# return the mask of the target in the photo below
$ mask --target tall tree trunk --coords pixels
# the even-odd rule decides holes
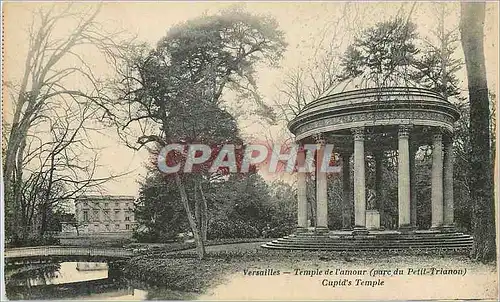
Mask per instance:
[[[175,180],[181,196],[181,201],[186,212],[189,224],[192,231],[193,235],[196,245],[196,249],[198,257],[201,261],[205,256],[205,247],[195,219],[191,211],[187,194],[183,183],[179,175],[175,173]]]
[[[49,210],[51,210],[49,206],[50,194],[52,189],[54,173],[55,169],[55,155],[56,154],[52,153],[50,158],[51,168],[49,172],[49,176],[47,186],[47,188],[45,192],[44,197],[42,200],[41,211],[41,222],[40,231],[39,235],[42,237],[44,236],[47,228],[47,215]]]
[[[22,214],[28,208],[26,204],[29,204],[29,200],[23,202],[23,161],[24,151],[26,147],[26,137],[20,141],[18,146],[17,155],[14,159],[12,164],[13,170],[9,173],[12,173],[10,180],[6,180],[5,186],[10,190],[5,192],[9,196],[13,211],[14,211],[10,217],[14,221],[6,221],[11,227],[11,233],[6,235],[10,236],[14,234],[22,241],[24,241],[26,237],[25,233],[26,226],[28,225]]]
[[[207,238],[208,224],[208,208],[207,201],[204,194],[201,182],[199,182],[198,185],[201,197],[200,207],[201,217],[201,234],[203,242],[206,242]]]
[[[195,219],[198,229],[201,235],[201,227],[202,223],[201,212],[201,208],[200,203],[201,203],[199,194],[198,189],[198,182],[196,179],[194,182],[193,180],[194,198],[194,203],[195,209],[194,207],[195,215]]]
[[[496,254],[494,210],[493,185],[493,173],[490,142],[490,114],[483,42],[484,37],[485,3],[471,3],[462,2],[461,7],[461,14],[460,23],[461,41],[464,52],[468,81],[470,112],[470,128],[469,132],[471,148],[470,155],[470,166],[471,198],[473,202],[472,227],[474,238],[474,245],[471,255],[473,259],[487,261],[495,259]]]
[[[445,98],[448,99],[447,84],[448,84],[447,69],[447,64],[448,60],[446,52],[447,52],[447,47],[446,42],[447,44],[445,29],[445,18],[446,14],[445,9],[445,3],[440,3],[439,22],[439,35],[441,50],[440,57],[441,55],[441,81],[440,85],[441,85],[440,89],[439,89]]]
[[[4,194],[5,201],[6,219],[5,223],[9,232],[6,234],[8,238],[10,235],[18,236],[17,231],[19,231],[19,212],[21,211],[20,198],[20,192],[16,189],[21,186],[22,176],[22,168],[24,152],[26,145],[27,136],[30,125],[31,116],[25,113],[21,116],[23,106],[28,103],[26,111],[31,110],[32,106],[30,102],[33,99],[26,96],[26,87],[29,73],[29,69],[26,69],[21,86],[12,122],[12,125],[7,143],[5,155],[5,164],[3,168]],[[25,64],[29,64],[29,56]]]

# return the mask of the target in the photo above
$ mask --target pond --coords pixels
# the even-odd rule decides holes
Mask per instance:
[[[125,300],[136,301],[157,299],[166,300],[173,300],[196,299],[196,294],[168,290],[167,288],[150,288],[132,280],[128,280],[114,271],[108,275],[110,271],[108,264],[103,262],[63,262],[57,263],[28,265],[6,268],[6,292],[8,300],[39,300],[48,299],[55,300],[59,299],[94,300]]]

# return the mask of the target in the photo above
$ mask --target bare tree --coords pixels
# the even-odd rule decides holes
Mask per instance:
[[[414,81],[425,87],[440,93],[447,99],[457,96],[461,93],[457,76],[457,72],[463,67],[463,60],[457,57],[457,50],[460,45],[459,31],[457,26],[451,27],[447,27],[447,17],[454,13],[456,7],[451,6],[447,3],[436,3],[432,5],[432,14],[437,22],[436,28],[430,30],[430,35],[421,39],[424,45],[423,50],[420,54],[420,56],[415,62],[416,72],[411,76],[415,78]]]
[[[64,203],[90,191],[102,190],[101,185],[119,176],[113,175],[98,177],[97,174],[100,150],[92,145],[91,136],[102,129],[92,124],[101,111],[93,107],[91,103],[76,103],[76,108],[71,108],[68,103],[61,100],[60,105],[66,105],[53,110],[46,121],[49,127],[49,133],[43,136],[32,134],[28,135],[23,161],[23,170],[26,177],[22,180],[21,193],[21,223],[24,230],[29,230],[30,226],[37,226],[39,235],[44,236],[47,226],[47,216],[53,207],[63,207]],[[39,213],[39,226],[33,222],[35,210]]]
[[[357,4],[353,3],[345,3],[342,7],[342,14],[340,14],[322,29],[314,46],[314,50],[311,57],[305,65],[298,66],[287,73],[281,86],[282,87],[278,87],[280,93],[279,98],[275,101],[275,105],[286,123],[292,119],[308,104],[321,96],[327,92],[333,90],[343,84],[339,77],[341,69],[341,61],[343,53],[351,38],[360,30],[353,25],[360,16],[359,8]]]
[[[14,232],[19,229],[26,206],[27,199],[36,196],[44,200],[43,205],[51,204],[51,194],[57,185],[61,190],[69,183],[81,188],[94,182],[93,165],[85,165],[75,160],[78,156],[75,150],[89,150],[88,139],[83,132],[96,127],[89,124],[90,119],[103,119],[110,115],[108,92],[105,83],[96,76],[82,53],[90,51],[101,54],[108,62],[124,49],[113,41],[119,33],[108,33],[96,20],[100,6],[77,6],[70,4],[64,5],[54,5],[47,9],[42,8],[34,12],[29,32],[28,48],[20,82],[9,81],[4,83],[8,90],[12,111],[6,119],[6,127],[9,133],[4,139],[5,160],[3,169],[5,189],[7,231]],[[26,185],[45,185],[46,192],[40,196],[40,188],[34,187],[35,191],[26,190]],[[70,34],[61,35],[59,29],[74,25]],[[64,162],[65,177],[55,170],[60,168]],[[87,172],[81,179],[77,172]],[[67,198],[72,197],[62,194],[58,198]],[[28,207],[32,213],[34,207]]]

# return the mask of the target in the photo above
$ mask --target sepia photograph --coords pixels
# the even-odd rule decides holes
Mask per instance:
[[[362,301],[377,300],[468,300],[491,301],[499,299],[498,240],[499,229],[497,121],[499,10],[498,2],[420,1],[129,1],[75,2],[2,1],[1,227],[0,300],[91,300],[95,301],[198,300]]]

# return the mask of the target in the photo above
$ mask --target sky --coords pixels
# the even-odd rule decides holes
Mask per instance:
[[[229,2],[108,2],[103,4],[97,20],[111,30],[121,30],[125,36],[135,36],[137,40],[154,46],[158,40],[164,36],[169,28],[180,22],[206,14],[213,14],[222,9],[235,5],[242,6],[248,11],[254,14],[268,14],[275,18],[284,32],[288,47],[279,68],[258,67],[258,83],[260,91],[266,103],[271,104],[278,99],[286,74],[298,67],[303,67],[312,64],[314,57],[321,54],[321,43],[333,39],[332,34],[347,33],[346,40],[352,39],[352,35],[342,28],[339,32],[336,21],[345,13],[343,2],[250,2],[237,4]],[[135,152],[122,144],[117,137],[115,131],[111,129],[92,137],[94,144],[102,148],[99,175],[105,176],[110,173],[130,172],[128,175],[104,185],[107,194],[136,195],[139,187],[138,182],[145,174],[144,163],[149,157],[146,151]],[[49,7],[48,3],[30,2],[3,2],[4,18],[4,80],[15,82],[20,79],[27,50],[28,35],[26,30],[31,23],[33,11],[42,6]],[[348,23],[351,31],[359,31],[377,22],[391,17],[399,11],[406,12],[410,11],[410,5],[396,2],[364,2],[358,3],[349,11],[351,15],[358,13],[358,19],[353,23]],[[488,78],[490,89],[496,92],[498,69],[498,4],[492,2],[487,5],[485,48]],[[273,126],[259,124],[252,119],[239,121],[244,133],[251,136],[263,138],[269,136],[278,137],[287,132],[283,123]],[[418,2],[411,17],[423,35],[427,35],[437,24],[431,13],[435,8],[432,3]],[[113,74],[112,69],[98,56],[93,53],[83,51],[83,55],[96,73],[103,77]],[[451,12],[447,18],[447,26],[451,28],[458,26],[459,14],[459,4],[450,4]],[[70,34],[74,24],[66,23],[56,28],[56,36]],[[98,4],[94,3],[75,4],[75,11],[88,9]],[[4,115],[8,120],[9,108],[8,96],[4,93]],[[460,77],[465,85],[465,70]],[[67,4],[58,3],[55,8],[59,8]],[[461,56],[461,47],[456,55]]]

